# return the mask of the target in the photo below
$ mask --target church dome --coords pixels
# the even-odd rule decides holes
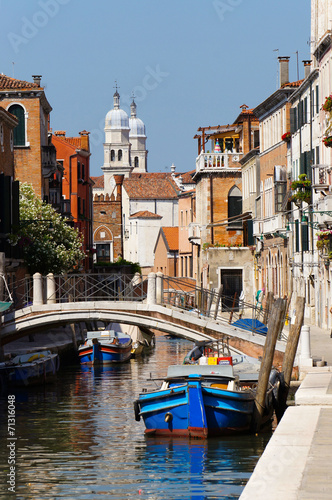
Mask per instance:
[[[127,114],[124,110],[120,109],[120,96],[116,89],[116,91],[113,96],[114,100],[114,109],[110,110],[107,114],[105,120],[105,126],[112,129],[129,129],[129,118]]]
[[[145,126],[142,120],[138,118],[130,118],[129,121],[130,130],[129,135],[131,137],[146,137],[145,132]]]
[[[134,98],[131,104],[131,116],[129,120],[130,131],[129,136],[132,137],[146,137],[145,132],[145,126],[142,120],[136,117],[136,104],[134,100]]]
[[[129,119],[127,114],[124,110],[120,109],[113,109],[108,112],[105,119],[105,123],[106,127],[108,127],[112,129],[129,129]]]

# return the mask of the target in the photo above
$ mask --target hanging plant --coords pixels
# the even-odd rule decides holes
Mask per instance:
[[[302,202],[309,204],[311,203],[312,196],[311,185],[311,181],[307,179],[307,174],[300,174],[298,180],[299,181],[293,181],[291,185],[291,189],[296,192],[294,192],[290,199],[293,202],[298,206],[301,206]]]
[[[332,230],[327,230],[323,231],[320,231],[316,233],[318,239],[316,243],[317,249],[321,251],[322,254],[326,254],[331,252],[331,246]]]
[[[291,138],[291,133],[289,132],[287,132],[283,134],[281,138],[282,140],[286,142],[290,142]]]
[[[326,147],[332,147],[332,136],[328,136],[330,137],[325,137],[323,138],[323,142]]]
[[[328,112],[332,111],[332,93],[330,96],[326,97],[324,104],[322,105],[322,109],[327,112]]]

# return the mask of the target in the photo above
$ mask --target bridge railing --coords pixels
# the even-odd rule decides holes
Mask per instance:
[[[217,290],[215,289],[209,290],[202,287],[197,287],[194,281],[186,278],[178,278],[163,276],[162,281],[162,304],[180,308],[204,317],[212,318],[220,322],[231,324],[240,319],[249,319],[252,326],[251,331],[257,333],[262,333],[257,320],[262,323],[266,314],[266,310],[260,304],[256,305],[245,301],[236,295],[229,295],[222,292],[222,289]]]
[[[112,300],[141,301],[145,299],[147,294],[147,280],[142,276],[137,273],[134,275],[126,275],[114,273],[110,274],[94,274],[82,274],[50,275],[41,277],[41,303],[55,303]],[[34,301],[36,284],[33,277],[28,276],[16,283],[13,289],[14,307],[16,309],[22,308],[37,302]]]

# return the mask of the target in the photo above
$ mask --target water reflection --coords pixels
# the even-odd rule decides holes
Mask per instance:
[[[64,499],[68,500],[76,498],[92,500],[139,498],[144,499],[187,499],[238,498],[264,447],[269,436],[214,439],[205,441],[146,438],[144,434],[144,423],[134,421],[133,401],[144,386],[151,387],[155,384],[147,378],[163,378],[170,363],[181,363],[192,343],[158,336],[156,348],[146,357],[133,360],[123,365],[99,368],[74,366],[61,371],[56,384],[26,391],[16,391],[16,465],[17,479],[16,496],[8,496],[6,477],[8,470],[8,455],[5,445],[0,448],[0,497],[30,500]],[[7,399],[5,395],[1,398],[0,429],[2,443],[7,439]]]

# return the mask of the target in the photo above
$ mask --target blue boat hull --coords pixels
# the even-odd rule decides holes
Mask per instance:
[[[83,346],[79,348],[79,359],[82,364],[95,365],[102,365],[116,363],[121,363],[126,361],[130,359],[131,355],[132,342],[131,341],[124,344],[117,345],[105,344],[95,344],[92,346]]]
[[[219,435],[249,431],[254,407],[254,395],[250,392],[231,391],[212,387],[205,387],[196,379],[182,385],[171,387],[167,389],[141,394],[135,405],[136,418],[143,417],[147,434],[178,435],[203,438],[213,435]]]

